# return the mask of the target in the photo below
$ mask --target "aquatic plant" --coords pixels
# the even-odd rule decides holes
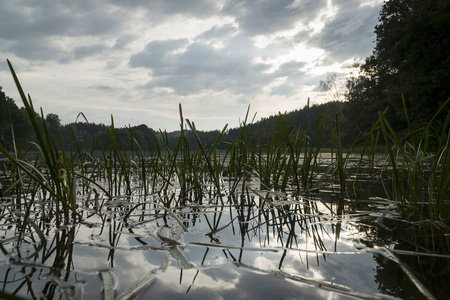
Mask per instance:
[[[129,127],[126,135],[119,135],[112,116],[107,138],[100,141],[101,153],[88,150],[73,130],[70,149],[65,149],[57,129],[52,133],[40,110],[41,119],[36,116],[30,96],[26,97],[9,60],[10,69],[30,120],[37,140],[17,149],[14,140],[12,152],[0,145],[0,151],[4,156],[0,162],[3,187],[1,195],[0,218],[5,224],[14,223],[14,234],[0,243],[16,242],[16,249],[27,248],[28,236],[31,240],[33,259],[42,258],[42,265],[50,264],[53,256],[52,282],[44,291],[50,298],[60,288],[65,289],[60,266],[64,264],[69,275],[74,243],[74,224],[97,228],[104,234],[110,269],[114,267],[114,258],[124,232],[135,236],[136,248],[165,251],[179,263],[181,270],[192,268],[192,263],[179,248],[183,236],[200,220],[208,228],[205,235],[211,242],[193,242],[189,245],[205,247],[204,261],[210,249],[218,248],[227,259],[243,266],[242,256],[251,248],[245,243],[257,238],[263,249],[276,243],[282,249],[278,265],[278,275],[289,278],[282,270],[288,251],[299,247],[303,235],[314,248],[298,250],[319,257],[332,252],[326,240],[334,236],[334,252],[343,229],[342,222],[347,218],[365,216],[371,220],[370,228],[376,226],[388,231],[393,229],[384,223],[394,220],[410,225],[410,230],[419,230],[418,221],[428,232],[422,235],[414,235],[418,242],[410,242],[416,249],[397,249],[393,246],[382,246],[383,257],[396,262],[412,281],[415,277],[395,255],[409,254],[449,259],[448,237],[434,232],[439,231],[448,233],[449,201],[448,195],[450,178],[449,169],[450,147],[448,100],[435,115],[448,113],[444,123],[436,126],[434,117],[423,129],[399,133],[394,131],[385,113],[381,113],[369,132],[362,134],[347,148],[343,148],[339,111],[329,112],[313,120],[308,117],[306,128],[302,128],[286,115],[279,114],[277,127],[265,123],[256,131],[249,127],[249,108],[234,140],[225,142],[226,125],[212,142],[204,144],[193,122],[185,118],[180,104],[180,133],[173,146],[166,132],[153,133],[152,147],[144,150],[142,139]],[[165,259],[161,265],[124,293],[123,298],[136,294],[153,282],[156,273],[168,267]],[[134,230],[147,222],[157,227],[156,233],[145,233],[161,245],[149,245]],[[103,281],[105,297],[113,295],[110,270],[98,270]],[[239,238],[240,246],[220,244],[220,232],[230,231]],[[366,191],[373,186],[382,187],[383,199],[370,199]],[[368,203],[378,208],[374,213],[368,210],[360,214],[354,207]],[[325,133],[327,123],[333,119],[333,130],[330,136]],[[325,282],[304,280],[310,283],[333,287]],[[228,149],[218,151],[219,143],[227,143]],[[87,222],[91,217],[98,221],[94,224]],[[355,291],[345,290],[352,296]],[[400,221],[394,212],[401,214]],[[28,278],[35,276],[32,270]]]
[[[76,182],[73,171],[73,167],[67,157],[64,148],[58,148],[56,143],[52,138],[45,122],[39,123],[30,96],[26,97],[21,85],[11,64],[8,59],[8,64],[15,83],[20,95],[26,111],[30,120],[38,143],[33,145],[39,150],[39,156],[43,158],[44,164],[37,167],[26,161],[18,159],[18,157],[10,154],[4,147],[0,147],[0,152],[13,164],[22,172],[32,180],[39,184],[44,193],[48,192],[56,203],[55,210],[59,220],[63,219],[67,223],[72,217],[76,217],[76,212],[75,208],[76,200]],[[29,208],[32,205],[33,197],[27,202]],[[61,138],[58,132],[59,144],[62,147]],[[41,116],[43,120],[43,112],[41,108]],[[46,172],[50,175],[46,177]]]
[[[449,153],[450,137],[448,130],[450,119],[450,114],[447,107],[450,102],[450,97],[440,108],[426,126],[422,129],[413,131],[412,129],[407,132],[403,136],[399,136],[392,128],[384,113],[379,113],[379,122],[382,135],[384,138],[384,143],[387,154],[387,162],[384,172],[392,174],[391,196],[404,204],[412,204],[415,208],[422,204],[424,200],[428,202],[429,215],[432,219],[449,218],[448,204],[448,193],[450,186],[450,175],[448,171],[449,163]],[[437,144],[433,145],[434,151],[431,149],[430,138],[434,125],[433,121],[438,117],[436,116],[447,111],[447,115],[444,124],[438,124],[438,127],[441,131],[434,138]],[[405,112],[407,119],[406,107]]]

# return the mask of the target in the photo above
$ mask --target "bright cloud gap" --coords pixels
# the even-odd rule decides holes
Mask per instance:
[[[57,113],[65,124],[73,121],[81,110],[91,122],[109,124],[110,114],[114,115],[116,126],[145,124],[154,129],[178,130],[178,103],[181,103],[187,116],[195,121],[200,130],[221,129],[226,123],[235,128],[249,106],[262,117],[303,107],[309,97],[312,103],[321,103],[330,99],[319,88],[319,82],[332,72],[345,76],[353,62],[362,60],[372,53],[375,37],[373,32],[383,1],[355,0],[338,1],[326,0],[259,0],[244,2],[195,0],[188,3],[178,0],[162,2],[158,6],[154,2],[105,0],[93,2],[82,1],[70,3],[48,0],[32,3],[23,0],[3,2],[0,14],[0,52],[3,59],[0,63],[0,84],[5,92],[21,104],[5,61],[8,57],[15,67],[24,88],[32,96],[37,107],[43,107],[45,113]]]

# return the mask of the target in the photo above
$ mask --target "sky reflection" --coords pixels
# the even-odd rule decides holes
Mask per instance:
[[[57,299],[64,287],[74,292],[78,283],[82,284],[87,300],[101,296],[102,282],[98,272],[108,269],[115,279],[115,296],[121,295],[145,278],[151,278],[153,282],[142,292],[140,298],[200,299],[346,299],[356,295],[373,295],[378,293],[377,271],[379,267],[378,254],[354,248],[358,237],[351,215],[342,218],[318,201],[299,198],[274,199],[272,203],[266,203],[264,208],[257,206],[238,208],[226,205],[222,207],[204,205],[173,210],[178,215],[165,214],[151,205],[124,218],[127,208],[122,204],[105,206],[102,213],[88,215],[82,223],[64,230],[56,231],[53,227],[46,246],[35,256],[23,255],[32,251],[39,242],[20,246],[20,256],[15,251],[15,242],[2,244],[4,254],[0,258],[0,276],[7,284],[6,291],[13,292],[20,284],[20,278],[28,277],[33,285],[33,290],[42,291],[51,286]],[[307,206],[314,209],[308,215],[302,210]],[[18,293],[27,296],[21,289]],[[377,295],[381,299],[390,297]],[[289,213],[284,209],[290,206]],[[12,278],[19,282],[13,283]]]

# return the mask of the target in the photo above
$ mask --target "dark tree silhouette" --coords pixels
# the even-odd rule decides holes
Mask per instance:
[[[403,107],[402,96],[403,93],[409,117],[414,126],[418,127],[429,121],[436,112],[439,106],[450,97],[450,36],[449,32],[450,24],[450,0],[392,0],[385,2],[380,12],[379,23],[375,28],[376,38],[376,45],[372,55],[367,58],[361,66],[362,75],[357,78],[350,78],[347,84],[349,91],[347,98],[352,105],[349,109],[348,114],[363,114],[367,124],[358,124],[365,129],[372,124],[367,118],[373,119],[377,117],[377,112],[389,107],[390,119],[394,128],[398,130],[405,126],[406,120]]]

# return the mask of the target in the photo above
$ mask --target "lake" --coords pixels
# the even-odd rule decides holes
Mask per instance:
[[[0,210],[0,284],[4,293],[25,299],[225,299],[431,299],[444,299],[450,290],[446,283],[449,277],[448,234],[436,231],[436,221],[412,222],[404,214],[412,214],[396,201],[387,199],[383,186],[376,182],[359,180],[361,193],[341,196],[339,183],[326,171],[315,179],[318,189],[300,194],[295,188],[279,191],[263,186],[255,174],[236,183],[236,178],[225,176],[219,178],[220,194],[215,184],[205,182],[200,196],[194,188],[185,192],[179,180],[173,180],[164,193],[158,192],[165,181],[156,182],[144,193],[142,178],[136,175],[130,177],[131,194],[124,191],[106,196],[99,187],[108,188],[107,180],[100,180],[89,189],[78,179],[76,218],[71,222],[58,225],[56,204],[37,188],[38,194],[2,195]],[[331,158],[324,154],[317,168],[323,171]],[[23,213],[27,197],[33,199],[27,219]],[[349,183],[355,183],[351,176],[346,176]]]

